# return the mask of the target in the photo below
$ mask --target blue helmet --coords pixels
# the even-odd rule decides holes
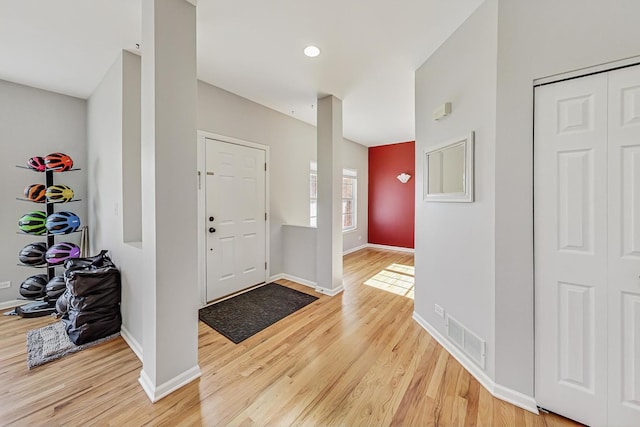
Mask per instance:
[[[46,220],[46,227],[50,234],[67,234],[76,231],[80,225],[80,219],[77,215],[72,212],[66,211],[61,211],[63,212],[54,213],[48,216]]]

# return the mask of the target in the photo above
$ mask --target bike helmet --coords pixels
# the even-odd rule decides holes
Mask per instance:
[[[43,242],[38,242],[26,245],[19,253],[19,261],[25,265],[36,266],[40,266],[46,264],[45,255],[47,249],[47,245]]]
[[[56,310],[60,315],[64,315],[68,312],[69,298],[69,293],[65,291],[62,295],[57,298],[55,306],[56,306]]]
[[[24,280],[20,286],[19,292],[23,297],[31,299],[39,298],[45,296],[45,288],[48,282],[47,275],[43,274],[31,276]]]
[[[70,170],[73,166],[73,161],[70,156],[63,153],[52,153],[44,157],[45,166],[47,170],[52,170],[56,172],[60,172]]]
[[[73,190],[69,187],[65,185],[53,185],[46,188],[45,196],[48,202],[68,202],[73,199],[74,195]]]
[[[38,203],[44,203],[46,199],[46,195],[45,193],[46,187],[42,184],[34,184],[26,187],[24,191],[24,196],[29,200]]]
[[[24,215],[19,219],[18,223],[19,227],[24,233],[40,235],[46,233],[46,216],[45,212],[41,211],[33,211]]]
[[[46,220],[46,227],[49,232],[53,234],[67,234],[72,232],[76,230],[80,225],[80,218],[72,212],[66,211],[61,211],[63,212],[54,213],[48,216]]]
[[[27,166],[31,169],[38,172],[44,172],[46,168],[44,158],[39,156],[34,156],[36,157],[31,157],[27,162]]]
[[[45,257],[46,261],[51,265],[61,264],[66,260],[72,258],[78,258],[80,253],[79,247],[74,244],[66,242],[62,242],[64,243],[59,243],[52,246],[47,250]]]
[[[65,280],[63,276],[55,276],[48,282],[45,288],[46,296],[51,300],[57,300],[59,296],[63,294],[66,289],[66,284]]]

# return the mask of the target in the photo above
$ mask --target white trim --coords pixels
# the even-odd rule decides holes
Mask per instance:
[[[212,301],[206,303],[202,308],[213,305],[218,303],[232,298],[248,292],[266,285],[268,283],[266,282],[262,282],[239,291],[219,298]]]
[[[415,249],[413,248],[409,248],[392,246],[367,243],[366,247],[377,249],[390,250],[394,251],[411,253],[415,253]]]
[[[139,342],[135,339],[131,333],[123,326],[121,326],[121,335],[124,340],[134,353],[141,362],[143,361],[142,355],[143,353],[143,349]]]
[[[343,256],[360,250],[368,247],[368,244],[365,244],[343,251]]]
[[[357,169],[349,168],[342,168],[342,178],[354,179],[353,197],[351,198],[354,202],[353,212],[355,212],[354,217],[354,226],[347,228],[342,228],[342,233],[344,234],[353,232],[357,231],[358,227],[358,198],[359,200],[358,191],[358,173]],[[311,175],[317,175],[317,161],[310,161],[310,168],[309,179],[311,179]],[[317,226],[311,225],[311,216],[309,216],[309,228],[317,228]],[[314,199],[309,193],[309,203]],[[317,194],[315,199],[317,202]],[[317,215],[316,220],[317,222]]]
[[[344,287],[345,286],[341,285],[339,287],[332,289],[316,286],[315,289],[316,292],[324,294],[332,297],[344,291]]]
[[[535,414],[539,414],[536,401],[533,397],[524,394],[495,383],[485,372],[455,345],[448,340],[437,329],[433,327],[424,319],[419,314],[414,311],[413,315],[413,319],[424,329],[453,357],[494,397],[512,404]]]
[[[440,202],[469,203],[474,202],[474,138],[475,134],[472,130],[468,135],[453,140],[449,140],[423,149],[423,199],[426,202]],[[429,165],[429,155],[450,148],[456,147],[461,145],[464,150],[464,174],[463,178],[464,182],[464,187],[462,192],[450,193],[428,193],[430,187],[429,180],[431,176]]]
[[[272,276],[271,275],[268,282],[271,283],[281,279],[286,279],[284,274],[282,273],[277,274]]]
[[[344,289],[343,285],[339,286],[340,287],[334,289],[330,289],[318,286],[316,282],[311,281],[294,276],[283,273],[277,275],[271,276],[270,281],[274,281],[276,280],[283,279],[295,282],[299,284],[313,288],[317,292],[326,295],[330,296],[334,296],[342,292]]]
[[[197,213],[198,230],[197,234],[198,260],[198,282],[200,287],[201,305],[205,306],[207,302],[206,291],[207,287],[206,278],[206,226],[201,222],[206,214],[206,194],[205,190],[206,174],[206,139],[198,131],[197,142],[197,189],[198,193],[197,202]]]
[[[539,415],[538,407],[535,398],[496,383],[493,392],[493,396],[499,399],[507,402],[533,413]]]
[[[168,381],[156,387],[143,369],[140,373],[139,382],[140,384],[152,403],[154,403],[165,397],[174,391],[193,381],[201,376],[200,367],[197,365]]]
[[[270,211],[270,147],[266,145],[200,130],[197,131],[197,142],[198,150],[197,154],[198,184],[198,220],[206,218],[206,139],[212,139],[227,143],[234,144],[260,150],[265,151],[265,162],[267,166],[265,173],[265,210],[267,217],[265,224],[265,260],[267,263],[264,279],[265,283],[270,276],[271,259],[270,256],[270,222],[271,218]],[[208,303],[206,295],[207,282],[206,277],[206,226],[198,226],[198,246],[199,250],[198,261],[198,275],[201,291],[201,302],[203,306]]]
[[[8,308],[11,308],[16,307],[33,301],[19,300],[11,300],[4,302],[0,302],[0,310]]]
[[[281,279],[292,281],[301,284],[315,289],[317,287],[317,283],[309,280],[290,275],[285,273],[282,273],[277,275],[271,276],[270,281],[271,282]]]
[[[579,69],[563,73],[553,75],[537,79],[533,81],[534,86],[542,85],[556,82],[569,79],[581,77],[587,75],[605,72],[618,68],[636,65],[640,63],[640,56],[635,56],[598,65]]]

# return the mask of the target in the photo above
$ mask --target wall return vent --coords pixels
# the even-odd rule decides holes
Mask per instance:
[[[485,368],[486,342],[473,333],[454,318],[447,314],[445,318],[446,328],[448,338],[454,343],[472,360],[484,370]]]

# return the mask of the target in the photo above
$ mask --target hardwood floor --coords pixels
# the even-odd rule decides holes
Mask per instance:
[[[203,377],[154,404],[150,403],[137,381],[142,365],[121,338],[80,352],[29,371],[26,366],[25,332],[54,321],[48,318],[28,319],[0,317],[0,425],[35,426],[65,425],[164,426],[189,425],[282,426],[294,425],[347,426],[570,426],[572,422],[551,414],[538,416],[494,398],[412,319],[413,300],[381,289],[387,287],[397,293],[409,294],[413,262],[412,254],[367,249],[345,256],[345,291],[334,298],[315,293],[312,289],[289,281],[279,281],[284,285],[318,296],[318,300],[237,346],[204,324],[199,322],[199,361]]]

